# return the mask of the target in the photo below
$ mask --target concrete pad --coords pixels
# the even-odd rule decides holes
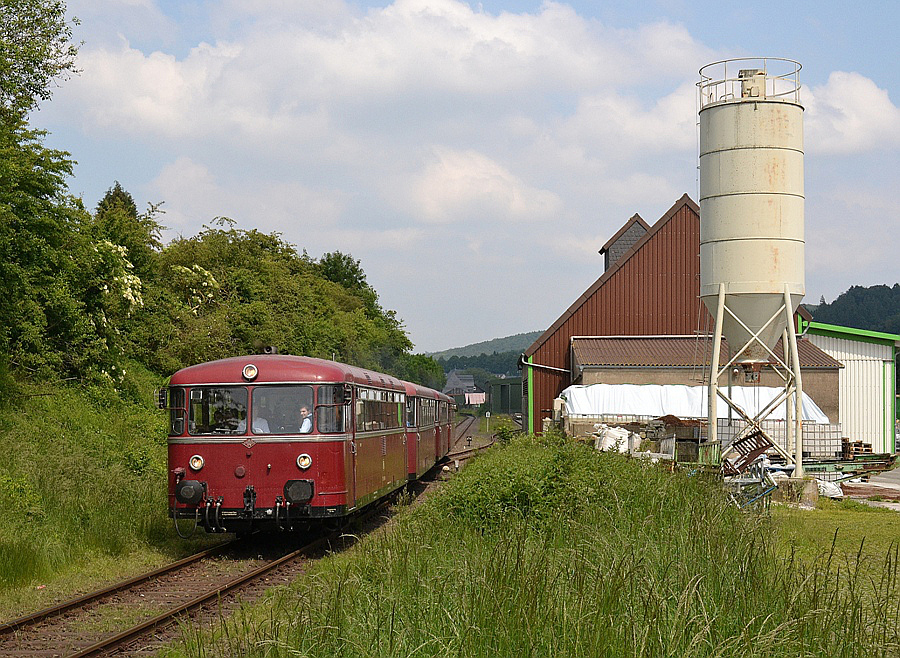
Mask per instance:
[[[894,511],[900,512],[900,502],[892,501],[875,501],[864,499],[860,499],[856,501],[869,506],[880,508],[887,509]]]
[[[869,480],[870,483],[889,488],[893,488],[900,491],[900,468],[895,468],[895,469],[871,476]]]

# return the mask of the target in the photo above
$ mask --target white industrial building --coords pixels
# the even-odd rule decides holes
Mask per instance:
[[[801,330],[811,342],[827,354],[842,363],[843,367],[839,371],[839,416],[844,436],[870,443],[875,453],[896,452],[895,437],[896,395],[896,357],[900,339],[898,335],[805,321],[801,319]]]

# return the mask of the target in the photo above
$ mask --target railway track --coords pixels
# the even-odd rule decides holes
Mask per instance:
[[[285,541],[274,549],[257,547],[248,541],[230,542],[197,554],[148,573],[0,625],[0,655],[12,657],[77,657],[133,654],[160,646],[175,635],[170,629],[176,620],[203,610],[219,612],[237,599],[235,594],[260,593],[275,584],[291,581],[304,570],[307,563],[327,547],[340,541],[347,526],[315,538],[299,548],[288,548]],[[388,504],[384,502],[356,517],[350,525],[358,526],[372,521]],[[258,555],[261,550],[271,554]],[[227,559],[217,559],[228,554]]]
[[[492,438],[488,443],[476,447],[468,448],[464,450],[448,453],[446,459],[450,461],[463,461],[470,458],[476,454],[490,447],[494,444],[494,440]]]
[[[477,418],[470,416],[464,416],[454,427],[454,442],[451,447],[451,451],[455,447],[469,435],[471,428],[477,424]]]
[[[471,439],[471,431],[478,421],[476,417],[466,417],[456,425],[454,429],[455,439],[450,451],[442,461],[445,463],[450,462],[459,462],[463,461],[494,444],[493,438],[488,443],[472,447],[467,439]],[[464,449],[456,449],[461,445],[464,440],[467,444]]]

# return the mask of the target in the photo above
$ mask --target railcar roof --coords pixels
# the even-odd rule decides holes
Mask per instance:
[[[408,396],[422,397],[439,400],[447,402],[453,402],[452,398],[436,390],[413,383],[409,382],[403,382]]]
[[[345,382],[400,391],[405,391],[405,382],[391,376],[337,362],[309,357],[286,355],[264,355],[260,354],[228,358],[190,366],[178,371],[171,377],[170,385],[239,384],[255,384],[298,382]],[[243,368],[249,364],[255,365],[260,372],[254,382],[247,382],[242,375]]]

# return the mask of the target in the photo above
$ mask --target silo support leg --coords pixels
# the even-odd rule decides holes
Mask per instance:
[[[718,382],[720,374],[719,363],[722,336],[725,304],[725,285],[720,282],[719,287],[711,357],[710,370],[710,381],[708,389],[708,418],[707,441],[712,442],[717,441],[717,402],[719,393],[718,388]]]
[[[787,330],[791,353],[790,362],[794,377],[794,398],[795,410],[793,419],[795,440],[795,469],[793,477],[802,479],[805,475],[802,460],[803,447],[802,426],[802,381],[800,367],[793,308],[790,297],[788,285],[784,289],[785,310],[787,317]]]

